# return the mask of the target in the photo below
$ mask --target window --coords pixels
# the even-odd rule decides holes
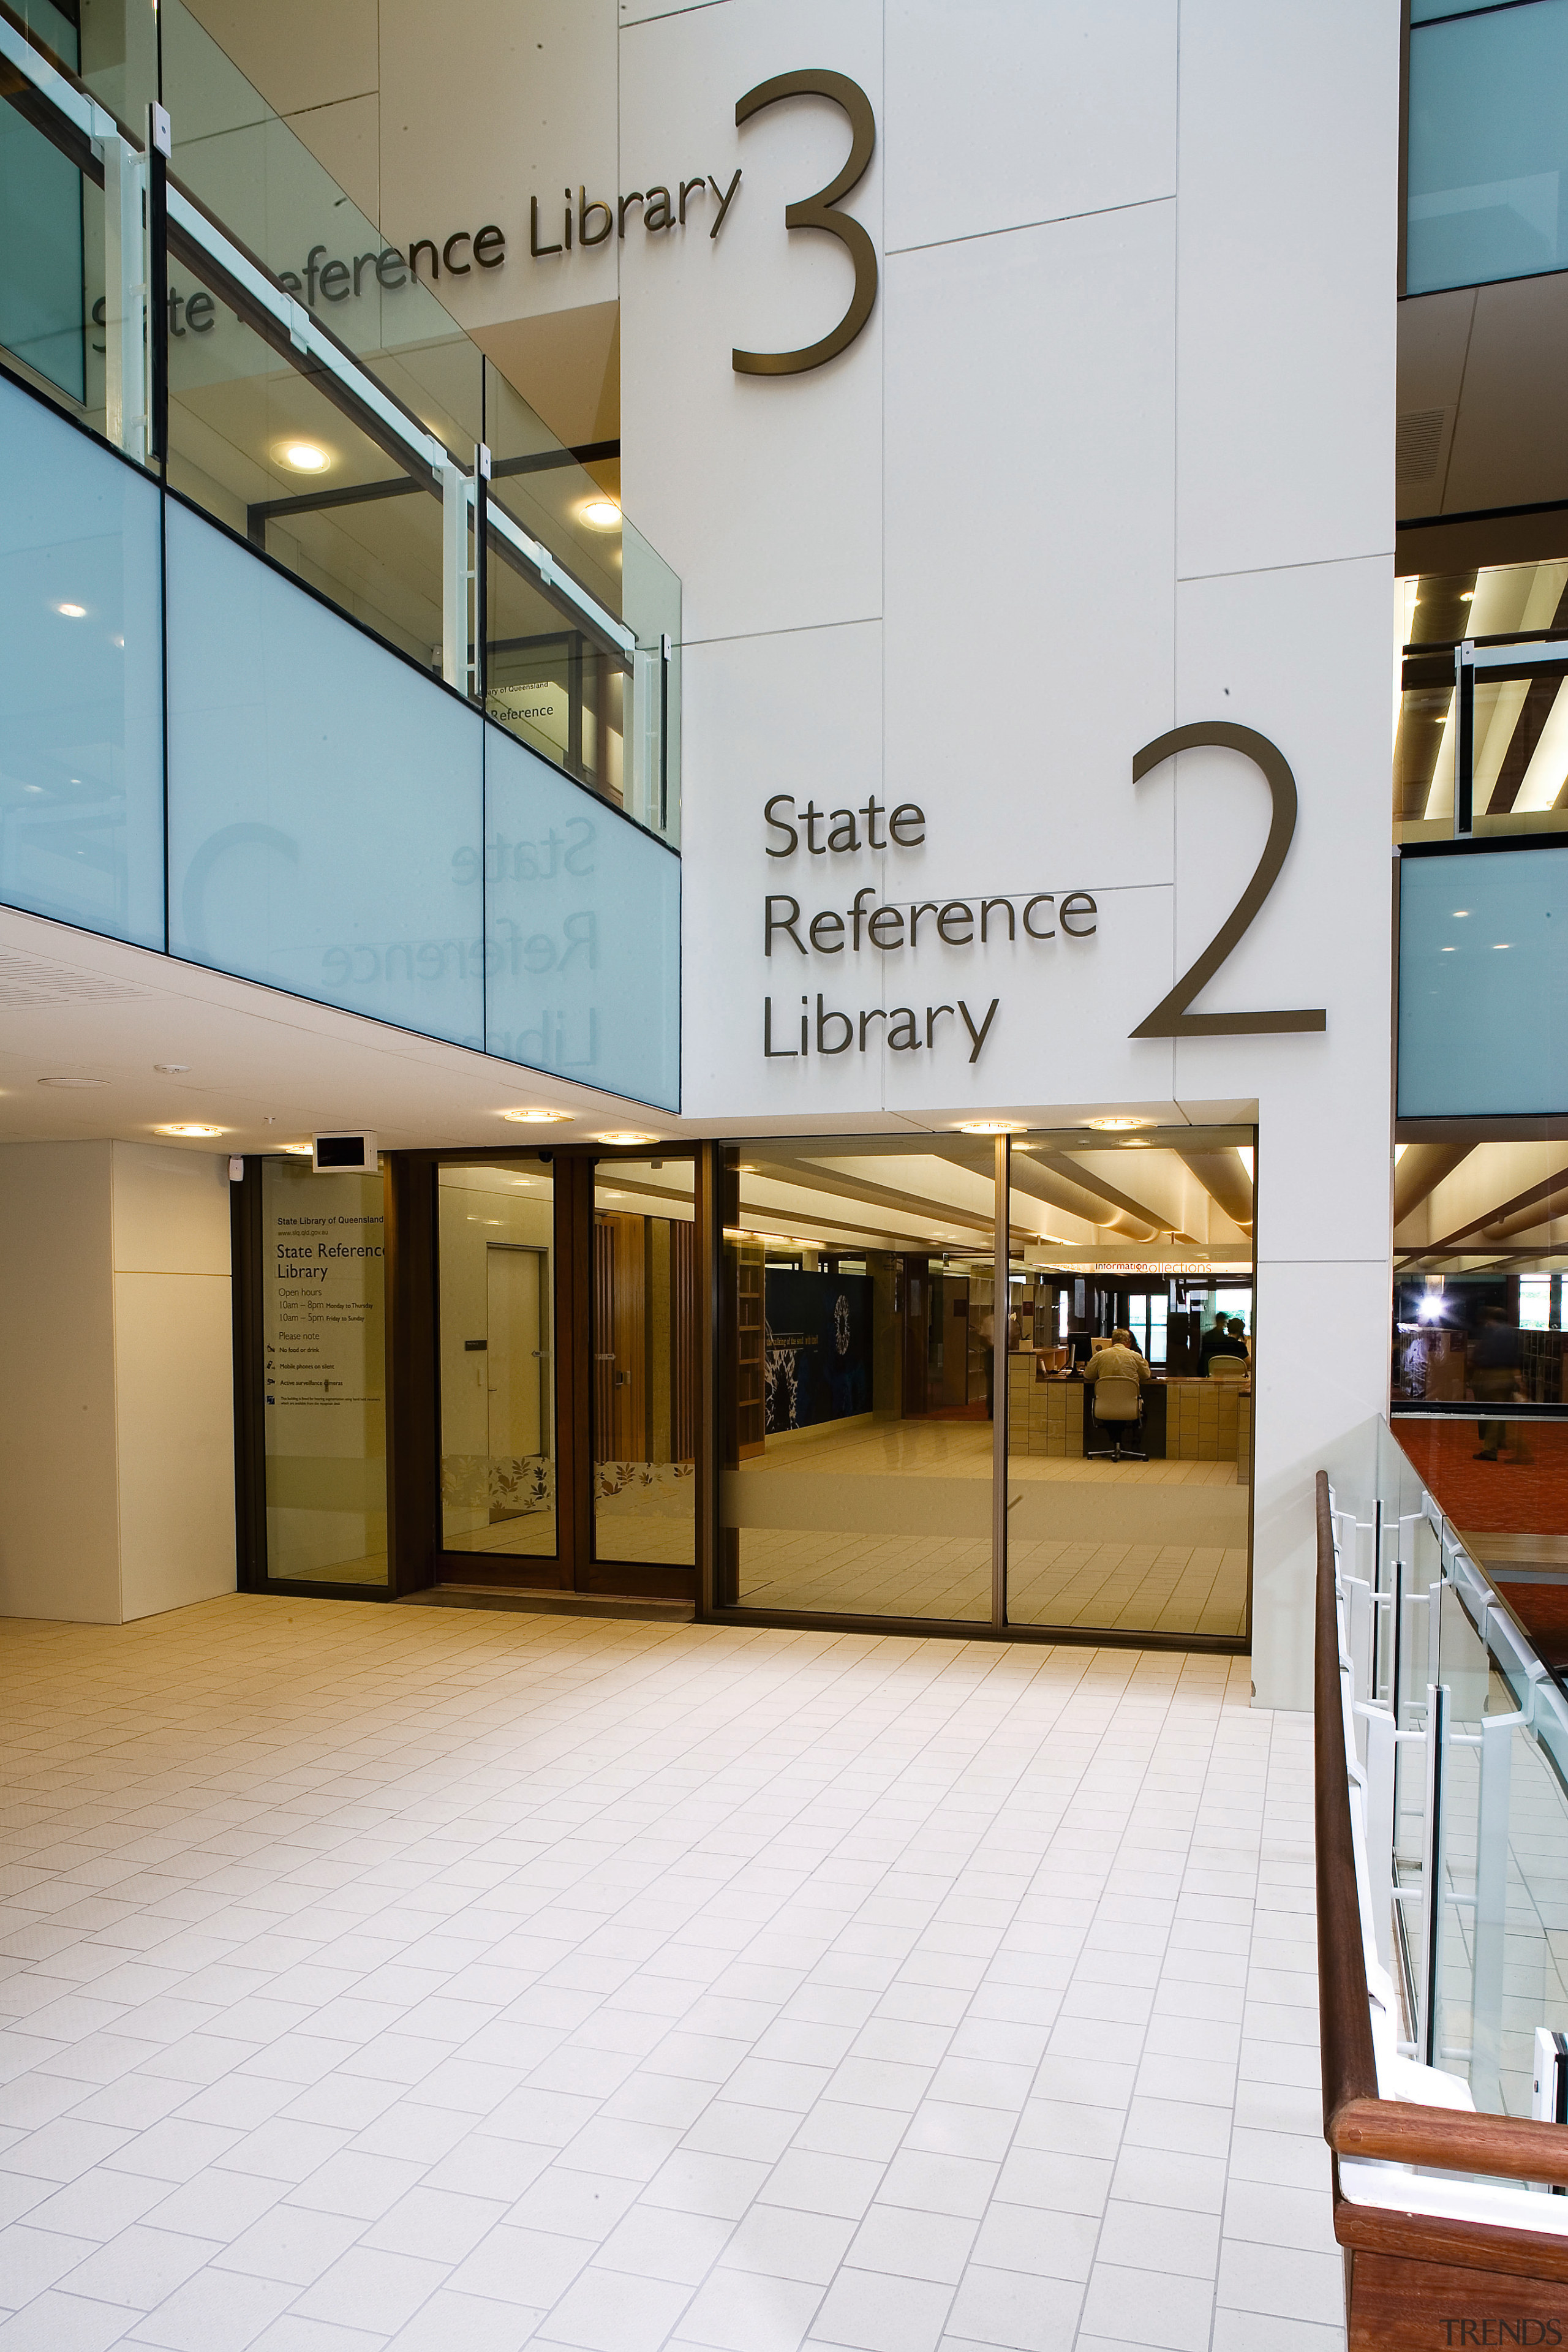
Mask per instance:
[[[1550,1276],[1521,1277],[1519,1287],[1519,1323],[1521,1330],[1545,1331],[1551,1328],[1552,1280]]]
[[[1549,272],[1568,267],[1568,225],[1563,204],[1568,175],[1568,114],[1562,99],[1568,78],[1568,0],[1537,0],[1511,7],[1458,8],[1449,0],[1413,0],[1409,61],[1406,291],[1412,294]]]

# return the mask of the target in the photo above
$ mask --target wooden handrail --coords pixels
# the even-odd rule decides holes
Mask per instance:
[[[1568,2133],[1561,2125],[1381,2099],[1378,2091],[1354,1855],[1344,1737],[1331,1517],[1328,1476],[1321,1470],[1316,1481],[1317,1572],[1314,1677],[1317,1925],[1324,2137],[1337,2156],[1394,2162],[1465,2173],[1568,2186]]]

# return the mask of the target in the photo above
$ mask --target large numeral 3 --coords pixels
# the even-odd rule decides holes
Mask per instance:
[[[826,97],[843,108],[853,130],[850,154],[838,174],[816,194],[785,206],[786,228],[816,228],[839,239],[850,253],[856,272],[851,303],[837,325],[816,343],[788,352],[767,353],[732,350],[733,371],[760,375],[781,375],[814,370],[846,349],[863,329],[874,306],[878,287],[878,264],[871,238],[860,223],[831,209],[858,185],[872,159],[876,135],[874,116],[868,95],[847,77],[829,69],[807,69],[779,75],[753,88],[736,103],[735,119],[738,127],[761,110],[783,99],[802,95]]]
[[[1276,744],[1254,730],[1226,721],[1194,722],[1163,734],[1136,753],[1131,766],[1134,783],[1180,751],[1206,747],[1232,749],[1250,760],[1268,781],[1272,799],[1272,822],[1259,863],[1236,907],[1209,944],[1171,992],[1130,1034],[1135,1038],[1323,1032],[1326,1028],[1325,1009],[1223,1013],[1194,1013],[1186,1008],[1234,950],[1262,908],[1282,867],[1295,828],[1299,798],[1292,772]]]

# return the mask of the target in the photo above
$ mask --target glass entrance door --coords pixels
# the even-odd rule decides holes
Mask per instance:
[[[594,1559],[600,1564],[696,1567],[696,1464],[699,1352],[694,1165],[689,1159],[600,1161],[595,1172],[592,1274]]]
[[[500,1568],[510,1562],[554,1562],[558,1553],[554,1359],[554,1188],[552,1165],[536,1158],[506,1162],[443,1164],[437,1169],[441,1549]]]

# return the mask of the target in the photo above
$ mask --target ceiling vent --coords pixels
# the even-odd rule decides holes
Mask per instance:
[[[0,1005],[17,1009],[74,1003],[133,1001],[146,996],[150,992],[91,974],[79,972],[25,957],[0,951]]]
[[[1405,412],[1396,418],[1395,456],[1396,482],[1404,487],[1430,482],[1437,473],[1447,410],[1440,407]]]

